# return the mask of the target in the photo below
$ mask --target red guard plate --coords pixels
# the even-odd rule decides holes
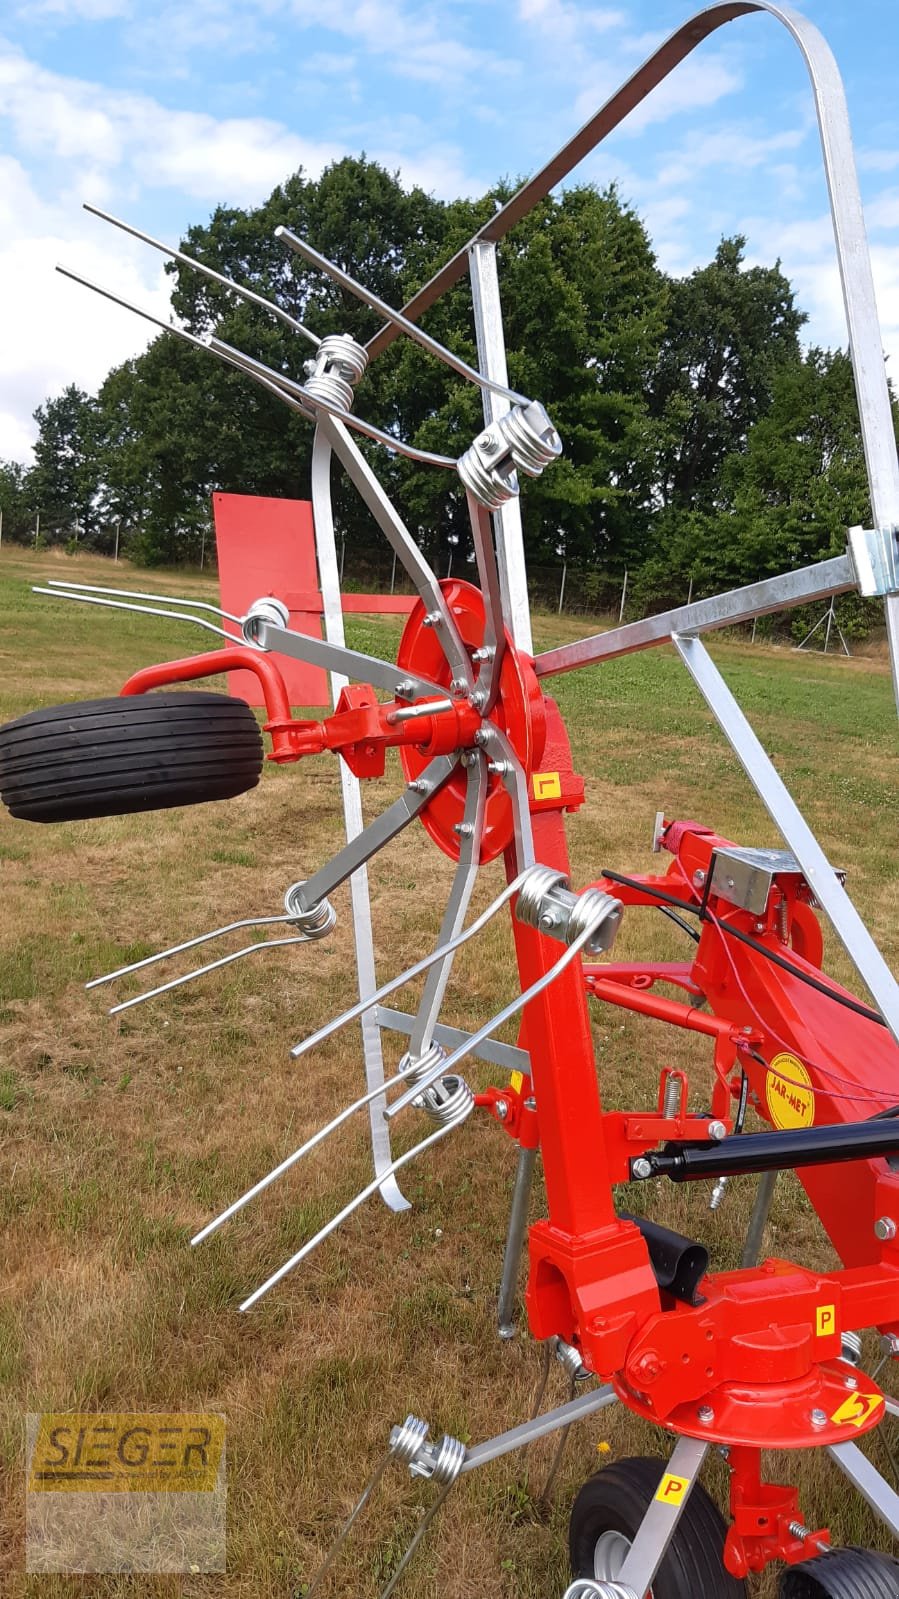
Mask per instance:
[[[541,757],[546,733],[543,700],[531,658],[518,652],[507,635],[507,645],[500,674],[500,694],[489,719],[505,731],[529,778]],[[403,633],[398,654],[398,666],[448,687],[452,677],[435,629],[424,625],[425,608],[419,601],[412,612]],[[463,818],[466,786],[465,772],[458,769],[421,813],[422,822],[435,843],[453,860],[460,856],[460,840],[454,829]],[[478,649],[484,637],[484,607],[481,592],[468,582],[452,579],[440,584],[462,639],[468,649]],[[490,777],[480,860],[481,865],[496,858],[513,840],[513,820],[510,800],[498,776]],[[400,748],[401,764],[407,781],[417,779],[431,758],[415,745]]]

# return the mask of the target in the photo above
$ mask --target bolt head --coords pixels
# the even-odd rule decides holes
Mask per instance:
[[[633,1160],[631,1169],[633,1177],[639,1180],[644,1180],[648,1178],[652,1175],[652,1167],[650,1161],[643,1157],[639,1157]]]
[[[490,739],[490,734],[488,730],[484,728],[480,728],[475,731],[474,738],[475,744],[482,747],[488,744]]]
[[[454,823],[454,832],[461,838],[466,838],[472,836],[474,830],[473,826],[470,822]]]
[[[498,1100],[495,1105],[495,1114],[500,1121],[505,1121],[509,1113],[509,1107],[507,1102],[503,1100]]]
[[[828,1418],[825,1412],[819,1408],[815,1408],[810,1413],[809,1419],[812,1426],[817,1429],[825,1427],[828,1422]]]
[[[877,1219],[874,1225],[875,1236],[881,1241],[892,1241],[896,1236],[897,1229],[896,1223],[891,1216],[884,1216]]]
[[[722,1141],[727,1135],[727,1130],[725,1124],[718,1120],[714,1120],[709,1123],[707,1130],[709,1138],[715,1141]]]
[[[695,886],[703,886],[706,880],[706,872],[702,869],[696,869],[693,874],[693,882]]]
[[[845,1385],[847,1389],[854,1390],[858,1388],[858,1379],[854,1376],[847,1376],[845,1380]]]
[[[496,448],[496,440],[494,435],[490,433],[484,433],[481,438],[481,445],[486,450],[492,450]]]
[[[714,1412],[711,1406],[707,1405],[703,1405],[698,1408],[697,1417],[700,1422],[705,1425],[711,1424],[714,1420]]]

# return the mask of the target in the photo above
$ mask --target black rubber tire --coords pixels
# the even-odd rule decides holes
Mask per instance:
[[[615,1529],[632,1541],[652,1501],[668,1463],[659,1458],[635,1457],[613,1463],[585,1482],[573,1505],[569,1528],[569,1552],[574,1576],[594,1578],[594,1550],[601,1533]],[[699,1483],[693,1489],[652,1586],[652,1599],[745,1599],[745,1584],[731,1576],[722,1565],[726,1526],[719,1510]]]
[[[899,1562],[889,1556],[857,1548],[844,1548],[818,1557],[791,1568],[782,1575],[780,1583],[780,1599],[899,1599]]]
[[[141,812],[230,798],[256,786],[264,763],[261,732],[253,712],[243,701],[216,693],[178,692],[130,696],[71,703],[34,711],[0,728],[0,797],[14,817],[37,822],[60,822]]]

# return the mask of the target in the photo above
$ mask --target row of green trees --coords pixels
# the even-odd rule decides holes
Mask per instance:
[[[536,566],[560,565],[614,582],[628,569],[635,603],[657,603],[764,576],[841,550],[847,526],[870,515],[850,363],[842,352],[800,349],[804,317],[780,265],[745,268],[743,238],[724,239],[710,264],[681,279],[661,272],[643,222],[615,190],[583,186],[544,201],[501,245],[501,278],[511,383],[545,403],[564,441],[564,457],[522,494],[527,554]],[[108,550],[118,527],[133,556],[149,565],[196,558],[214,490],[303,497],[308,491],[310,426],[251,381],[176,338],[161,334],[143,354],[113,370],[94,396],[71,387],[36,411],[39,433],[32,469],[0,464],[4,537],[30,538],[40,511],[42,536]],[[334,163],[316,182],[295,173],[255,210],[220,208],[183,241],[187,252],[274,300],[319,333],[348,332],[364,341],[377,329],[377,316],[276,242],[273,229],[283,221],[392,304],[401,305],[510,192],[503,184],[479,201],[440,202],[363,158]],[[359,414],[426,448],[458,456],[481,426],[480,394],[408,340],[400,339],[372,366],[358,389]],[[183,266],[174,269],[173,309],[189,332],[216,335],[301,380],[310,348],[284,325]],[[453,474],[426,469],[372,447],[372,458],[429,557],[441,564],[452,545],[462,566],[470,540],[461,488]],[[467,360],[475,361],[470,290],[462,281],[428,313],[424,326]],[[345,487],[338,494],[338,515],[349,549],[364,550],[376,535],[358,499]]]

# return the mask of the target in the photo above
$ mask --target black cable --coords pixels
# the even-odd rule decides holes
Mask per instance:
[[[831,986],[799,968],[746,933],[717,918],[714,924],[724,933],[742,942],[752,948],[766,959],[838,1004],[884,1027],[888,1024],[878,1012],[860,1002],[836,992]],[[701,915],[701,907],[639,881],[608,870],[602,870],[601,875],[604,879],[644,893],[664,904],[695,915]]]
[[[678,913],[664,905],[660,905],[656,908],[660,911],[660,913],[676,924],[683,931],[697,944],[700,942],[700,934],[679,916]]]

